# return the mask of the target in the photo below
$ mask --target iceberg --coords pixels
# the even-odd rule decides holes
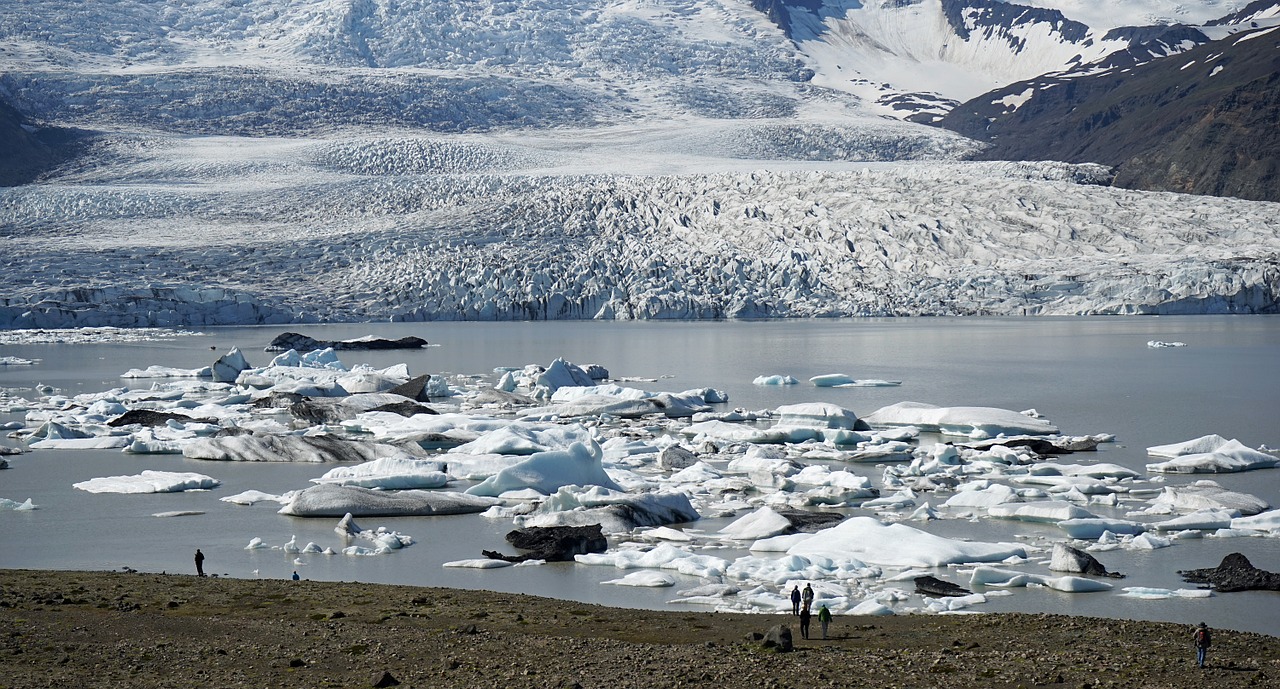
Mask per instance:
[[[422,516],[478,513],[500,503],[497,499],[454,492],[421,490],[383,491],[353,486],[321,484],[293,493],[289,501],[279,510],[280,514],[303,517],[345,517],[348,513],[354,516]]]
[[[354,466],[334,468],[318,478],[310,479],[314,483],[324,483],[386,489],[427,489],[444,487],[448,481],[448,475],[442,471],[443,465],[438,461],[401,457],[386,457]]]
[[[1234,439],[1228,441],[1217,435],[1208,435],[1188,442],[1147,448],[1148,454],[1157,457],[1170,457],[1169,461],[1146,464],[1147,471],[1165,473],[1228,473],[1275,467],[1280,464],[1280,458],[1275,455],[1250,448]]]
[[[901,402],[877,410],[861,419],[872,426],[915,426],[923,431],[974,438],[989,438],[1001,435],[1052,435],[1058,433],[1058,429],[1047,421],[1010,410],[987,407],[942,407],[916,402]]]
[[[218,461],[274,462],[367,462],[382,458],[413,459],[406,450],[388,444],[348,440],[332,436],[264,435],[245,435],[196,439],[183,447],[182,455],[189,458]]]
[[[1270,504],[1262,498],[1249,494],[1227,490],[1215,482],[1208,480],[1202,480],[1188,486],[1166,486],[1152,502],[1148,512],[1157,513],[1162,511],[1173,512],[1190,512],[1208,509],[1235,510],[1242,515],[1255,515],[1270,508]]]
[[[479,484],[465,490],[470,495],[498,496],[508,491],[530,488],[548,495],[567,485],[592,485],[621,491],[620,486],[605,473],[601,465],[602,449],[593,439],[587,444],[575,441],[568,449],[539,452],[512,466],[502,469]]]
[[[888,524],[869,517],[852,517],[836,526],[819,532],[813,537],[795,545],[787,551],[787,555],[799,555],[810,559],[822,557],[835,561],[855,559],[868,564],[896,567],[937,567],[951,564],[1002,561],[1012,557],[1025,558],[1028,554],[1022,546],[1006,543],[965,542],[934,535],[901,523]]]
[[[171,472],[146,470],[137,475],[102,477],[72,484],[74,488],[92,493],[109,493],[140,494],[182,492],[189,490],[207,490],[220,486],[221,482],[206,475],[189,472]]]

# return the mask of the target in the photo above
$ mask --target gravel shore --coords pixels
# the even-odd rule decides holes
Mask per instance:
[[[835,618],[828,639],[802,640],[795,617],[618,609],[521,595],[436,588],[299,581],[252,580],[137,573],[0,570],[0,687],[377,687],[573,687],[614,689],[706,685],[730,688],[791,687],[946,687],[953,689],[1016,687],[1280,687],[1280,649],[1274,636],[1218,630],[1206,670],[1195,667],[1190,625],[1045,615],[1005,614]],[[778,654],[751,637],[781,623],[793,629],[796,650]]]

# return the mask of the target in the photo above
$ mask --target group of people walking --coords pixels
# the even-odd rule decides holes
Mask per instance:
[[[800,616],[800,631],[803,639],[809,639],[809,633],[812,614],[811,610],[815,595],[811,585],[807,584],[802,592],[797,583],[793,588],[790,597],[794,614]],[[821,629],[822,639],[827,639],[828,629],[832,616],[827,606],[821,605],[817,614]]]

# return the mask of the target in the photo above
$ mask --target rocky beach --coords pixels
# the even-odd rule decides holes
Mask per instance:
[[[724,687],[1162,687],[1272,687],[1280,676],[1280,647],[1273,636],[1217,629],[1206,670],[1195,668],[1191,625],[1032,614],[981,614],[834,618],[828,640],[821,640],[816,620],[809,641],[801,638],[796,618],[786,615],[701,614],[613,608],[529,596],[465,590],[347,583],[238,579],[154,573],[0,570],[0,687],[376,687],[673,687],[697,684]],[[784,654],[765,646],[760,638],[777,624],[791,628],[795,649]]]

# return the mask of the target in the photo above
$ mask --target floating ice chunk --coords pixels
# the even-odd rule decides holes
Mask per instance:
[[[869,599],[861,602],[848,610],[845,614],[859,616],[888,616],[896,614],[892,609],[880,602],[874,599]]]
[[[796,385],[799,381],[790,375],[762,375],[753,380],[753,385],[766,386]]]
[[[320,435],[313,436],[279,435],[241,435],[235,436],[196,439],[183,448],[183,455],[188,458],[221,461],[274,462],[311,462],[318,463],[334,461],[367,462],[384,457],[397,458],[413,458],[404,449],[387,444],[348,440],[332,436]]]
[[[207,366],[195,369],[181,369],[156,365],[152,365],[145,369],[132,369],[121,375],[120,378],[133,379],[160,378],[212,378],[212,368]]]
[[[660,569],[676,571],[682,574],[707,578],[718,578],[724,575],[729,565],[727,561],[718,557],[696,554],[669,544],[661,544],[649,551],[625,550],[603,553],[576,554],[575,561],[582,564],[612,566],[621,569]]]
[[[798,442],[814,439],[819,435],[815,429],[766,428],[717,420],[695,422],[679,430],[680,434],[693,438],[696,443],[706,440],[721,443],[779,444],[786,442]]]
[[[690,542],[694,539],[690,534],[664,526],[660,526],[644,531],[643,537],[669,541],[682,542]]]
[[[1263,531],[1274,533],[1280,532],[1280,510],[1271,510],[1251,516],[1235,518],[1231,522],[1230,526],[1234,529],[1247,529]]]
[[[1126,545],[1132,549],[1147,550],[1154,550],[1162,548],[1169,547],[1173,544],[1171,539],[1156,536],[1149,533],[1145,533],[1132,538]]]
[[[720,534],[728,538],[736,540],[753,540],[762,539],[781,534],[793,528],[791,522],[785,517],[768,507],[762,507],[757,510],[742,517],[720,530]]]
[[[1146,525],[1135,521],[1098,517],[1061,520],[1057,525],[1061,528],[1072,538],[1086,540],[1100,539],[1105,533],[1114,534],[1135,535],[1143,533],[1146,529]]]
[[[0,366],[18,366],[35,365],[37,360],[31,360],[13,356],[2,356],[0,359]]]
[[[244,549],[249,550],[264,549],[268,549],[271,547],[264,542],[262,538],[258,537],[254,537]]]
[[[986,407],[942,407],[916,402],[902,402],[879,409],[861,419],[872,426],[915,426],[924,431],[971,437],[994,437],[1000,435],[1050,435],[1059,432],[1056,427],[1044,420],[1033,418],[1011,410]]]
[[[310,480],[315,483],[328,483],[386,489],[440,488],[447,484],[448,476],[442,470],[442,464],[436,461],[403,457],[386,457],[354,466],[340,467],[330,470],[320,477]]]
[[[138,475],[101,477],[72,484],[74,488],[92,493],[112,493],[135,494],[180,492],[190,490],[206,490],[218,487],[221,482],[208,476],[190,472],[172,472],[145,470]]]
[[[170,511],[154,513],[150,516],[161,518],[184,516],[196,516],[206,514],[202,511],[188,510],[181,510],[177,511]]]
[[[835,373],[837,374],[826,374],[810,377],[809,382],[816,387],[832,387],[856,382],[852,377],[845,374]]]
[[[261,502],[270,501],[280,503],[286,500],[283,496],[271,494],[256,490],[249,490],[235,495],[220,498],[221,501],[242,505],[251,505]]]
[[[1166,486],[1152,502],[1149,512],[1157,513],[1166,507],[1169,511],[1186,512],[1208,509],[1236,510],[1243,515],[1255,515],[1270,508],[1269,503],[1262,498],[1249,494],[1230,491],[1213,481],[1207,480],[1200,480],[1189,486]]]
[[[1147,346],[1150,348],[1172,348],[1187,347],[1186,343],[1178,341],[1168,341],[1152,340],[1147,342]]]
[[[1126,597],[1147,600],[1167,600],[1173,598],[1185,598],[1192,599],[1213,597],[1213,592],[1206,589],[1170,589],[1150,587],[1125,587],[1120,595]]]
[[[19,511],[31,511],[39,508],[33,502],[31,498],[21,503],[8,499],[0,498],[0,509]]]
[[[109,449],[118,449],[126,447],[130,444],[130,436],[109,436],[61,439],[46,439],[28,443],[28,447],[35,449],[78,450]]]
[[[796,426],[808,428],[857,430],[867,428],[865,424],[860,424],[856,414],[837,405],[826,403],[802,403],[781,406],[776,409],[778,416],[777,426]]]
[[[520,520],[519,526],[576,526],[600,524],[605,533],[624,533],[640,526],[658,526],[699,520],[700,515],[693,507],[687,494],[679,491],[662,491],[639,494],[630,494],[596,486],[585,489],[579,486],[564,486],[539,506],[537,512]]]
[[[601,465],[602,453],[601,448],[593,439],[587,444],[575,442],[565,450],[540,452],[517,464],[501,470],[481,483],[467,489],[467,494],[495,496],[507,491],[525,488],[532,488],[547,494],[553,493],[563,486],[572,485],[591,485],[620,490],[620,486],[605,473]]]
[[[960,563],[1001,561],[1011,557],[1026,557],[1026,550],[1020,545],[1004,543],[963,542],[934,535],[900,523],[888,524],[869,517],[853,517],[834,527],[818,532],[818,537],[806,540],[788,550],[788,554],[811,558],[824,557],[834,560],[854,558],[869,564],[900,567],[933,567]]]
[[[796,545],[815,536],[811,533],[797,533],[795,534],[779,535],[761,539],[754,542],[749,546],[749,550],[753,552],[786,552]]]
[[[341,517],[348,513],[358,516],[410,516],[479,513],[498,503],[497,499],[454,492],[418,490],[392,491],[378,491],[359,487],[321,484],[293,493],[289,502],[278,511],[282,514],[306,517]]]
[[[988,515],[992,517],[1031,522],[1054,523],[1070,519],[1081,519],[1096,518],[1094,514],[1082,508],[1068,502],[1056,501],[1044,501],[1016,505],[1010,504],[995,505],[988,508]]]
[[[547,399],[561,387],[570,386],[590,387],[595,383],[585,369],[557,357],[535,380],[535,385],[532,396],[541,399]]]
[[[483,431],[481,435],[472,441],[451,449],[448,454],[467,454],[484,455],[488,454],[527,455],[553,450],[564,450],[576,443],[590,443],[593,439],[591,432],[582,425],[560,425],[524,422],[511,422]]]
[[[961,485],[957,492],[943,503],[943,507],[977,507],[990,508],[994,506],[1012,502],[1019,502],[1020,499],[1013,489],[1003,484],[992,484],[984,488],[978,487],[977,484],[970,483]]]
[[[1173,457],[1169,461],[1146,464],[1147,471],[1165,473],[1228,473],[1275,467],[1280,464],[1280,458],[1275,455],[1250,448],[1235,440],[1216,442],[1223,439],[1213,434],[1185,443],[1152,447],[1148,448],[1148,455]]]
[[[973,606],[987,603],[987,595],[979,593],[969,594],[969,595],[938,598],[926,598],[923,605],[930,611],[937,613],[960,611]]]
[[[1113,588],[1111,584],[1083,577],[1071,576],[1060,576],[1054,577],[1012,570],[1007,570],[989,567],[978,567],[971,573],[971,584],[978,585],[1004,587],[1022,587],[1032,585],[1037,585],[1060,591],[1074,593],[1107,591]]]
[[[640,571],[631,573],[621,578],[600,582],[604,584],[638,587],[665,587],[674,586],[676,580],[670,575],[659,572]]]
[[[1168,520],[1152,524],[1153,528],[1160,531],[1180,531],[1189,529],[1208,530],[1230,528],[1234,519],[1241,515],[1237,510],[1217,509],[1204,509]]]

